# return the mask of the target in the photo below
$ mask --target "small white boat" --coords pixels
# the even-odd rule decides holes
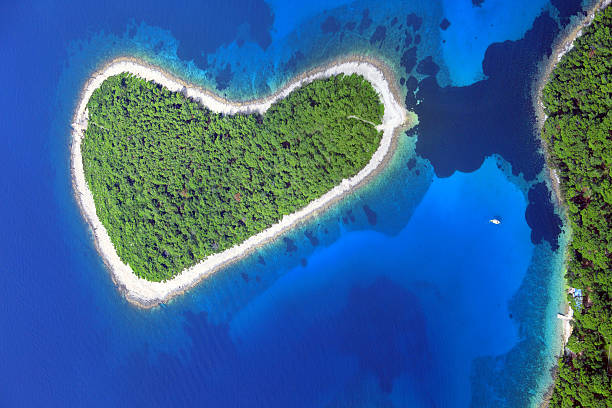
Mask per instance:
[[[489,220],[490,223],[498,225],[501,224],[501,220],[496,218],[494,218]]]

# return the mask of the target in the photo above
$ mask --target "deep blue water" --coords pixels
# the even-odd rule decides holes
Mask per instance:
[[[558,30],[581,8],[578,1],[403,1],[310,1],[299,7],[291,2],[226,0],[174,5],[162,1],[100,2],[82,4],[60,1],[0,5],[1,142],[4,156],[0,162],[0,302],[0,406],[105,406],[404,407],[523,407],[534,403],[550,382],[550,370],[559,347],[556,315],[562,299],[562,254],[565,235],[543,179],[543,162],[533,130],[530,85]],[[420,126],[402,135],[397,154],[381,176],[319,217],[307,223],[162,308],[144,311],[128,305],[112,284],[73,199],[69,163],[70,122],[77,95],[90,73],[103,62],[117,55],[137,55],[235,99],[253,98],[273,91],[297,73],[353,51],[387,60],[401,82],[407,107],[419,115]],[[498,227],[487,222],[495,216],[504,220]]]

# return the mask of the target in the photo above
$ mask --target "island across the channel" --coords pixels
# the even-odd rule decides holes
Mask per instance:
[[[403,106],[396,81],[389,68],[382,61],[360,56],[350,56],[302,74],[273,95],[263,99],[246,102],[232,102],[202,88],[189,84],[158,67],[132,57],[123,57],[112,60],[91,76],[80,95],[73,121],[71,153],[73,185],[76,198],[84,217],[91,227],[97,249],[108,268],[114,282],[129,302],[141,307],[151,307],[166,301],[192,287],[217,270],[248,255],[257,248],[323,210],[366,182],[378,173],[390,159],[400,132],[417,123],[416,116],[407,112]],[[334,101],[333,95],[329,95],[330,111],[340,111],[344,117],[338,119],[349,132],[362,132],[367,140],[360,145],[369,160],[346,160],[354,167],[336,174],[332,187],[291,212],[280,212],[280,219],[242,240],[221,246],[218,252],[211,253],[209,246],[203,258],[197,258],[183,269],[163,274],[154,269],[136,271],[125,261],[128,247],[122,244],[121,256],[113,242],[111,235],[136,234],[133,229],[113,230],[110,235],[108,227],[122,220],[112,202],[101,213],[95,204],[110,201],[99,195],[113,184],[108,180],[94,188],[90,184],[108,169],[107,159],[116,166],[132,156],[134,160],[146,161],[149,157],[134,157],[144,151],[125,152],[130,146],[113,146],[114,131],[90,118],[90,101],[97,102],[96,109],[103,107],[100,119],[112,120],[105,108],[125,102],[125,110],[136,109],[125,116],[138,115],[139,106],[117,94],[130,87],[152,95],[142,96],[151,100],[167,97],[176,99],[177,115],[189,115],[218,124],[226,117],[241,117],[239,126],[264,126],[267,119],[266,113],[278,111],[277,105],[290,110],[301,92],[315,93],[315,99],[325,95],[325,86],[338,86],[338,81],[342,82],[339,88],[346,87],[346,80],[361,90],[368,106],[347,109],[346,103],[351,101],[349,91],[343,102]],[[199,104],[200,111],[181,111],[183,101]],[[239,205],[243,195],[230,189],[229,202]],[[105,139],[97,144],[83,144],[88,134]],[[157,107],[151,107],[153,113],[142,117],[146,120],[155,120]],[[164,264],[165,252],[151,262]],[[136,197],[131,192],[132,204],[150,197]],[[346,144],[357,143],[351,138],[339,142]],[[130,187],[137,183],[126,174]],[[121,134],[126,138],[137,138],[136,134]],[[139,143],[143,145],[150,142],[139,138]],[[186,190],[180,190],[178,194],[187,195]],[[92,189],[98,192],[96,202]],[[302,95],[303,103],[310,98]],[[293,102],[281,103],[293,98]],[[105,87],[107,94],[101,93]],[[142,129],[132,128],[136,132]]]
[[[552,185],[566,217],[572,240],[566,248],[566,272],[568,313],[558,315],[563,321],[563,349],[555,376],[555,380],[541,406],[577,406],[590,407],[609,406],[612,399],[612,382],[610,372],[612,357],[612,327],[610,305],[612,258],[610,257],[612,188],[610,166],[612,159],[610,144],[612,133],[612,87],[609,80],[612,69],[612,10],[609,0],[600,0],[594,4],[583,19],[570,28],[567,36],[562,37],[538,87],[539,105],[536,105],[544,149],[551,172]]]

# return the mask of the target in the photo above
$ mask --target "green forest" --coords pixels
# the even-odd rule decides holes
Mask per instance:
[[[612,7],[607,7],[604,11],[600,11],[593,22],[576,41],[573,49],[564,56],[553,72],[550,81],[543,90],[543,100],[548,117],[543,128],[543,137],[550,155],[551,166],[559,171],[562,193],[566,202],[572,234],[566,279],[571,287],[582,289],[582,299],[568,297],[574,310],[573,333],[559,362],[559,369],[551,399],[551,407],[612,407],[612,368],[609,363],[612,355],[612,95]]]
[[[120,258],[139,276],[151,281],[164,281],[212,254],[225,250],[276,223],[285,215],[295,212],[365,167],[380,144],[381,134],[372,124],[381,124],[384,108],[371,84],[359,75],[339,75],[310,82],[274,104],[264,115],[252,114],[222,115],[211,111],[181,94],[126,73],[108,78],[93,94],[88,103],[89,120],[82,145],[82,157],[86,180],[93,194],[97,215],[107,230]]]

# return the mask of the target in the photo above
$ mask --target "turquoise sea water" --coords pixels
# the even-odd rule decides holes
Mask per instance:
[[[442,1],[432,2],[311,1],[306,4],[233,0],[171,6],[162,2],[83,4],[37,2],[1,6],[0,47],[5,61],[0,70],[7,82],[0,98],[6,120],[0,121],[5,158],[0,165],[2,239],[0,338],[0,406],[114,406],[409,407],[521,407],[535,404],[550,382],[550,371],[559,348],[556,314],[561,308],[563,235],[549,194],[542,182],[542,162],[531,127],[533,123],[529,86],[557,31],[580,8],[577,2]],[[403,134],[391,164],[374,181],[320,215],[165,306],[146,311],[133,308],[118,293],[99,258],[72,194],[69,162],[70,122],[78,93],[93,69],[116,55],[136,55],[235,99],[247,99],[271,93],[296,74],[349,53],[362,53],[385,60],[399,79],[407,108],[418,111],[421,125]],[[514,109],[501,120],[488,114],[502,100]],[[492,217],[502,218],[501,226],[488,223]],[[512,65],[513,76],[503,70]]]

